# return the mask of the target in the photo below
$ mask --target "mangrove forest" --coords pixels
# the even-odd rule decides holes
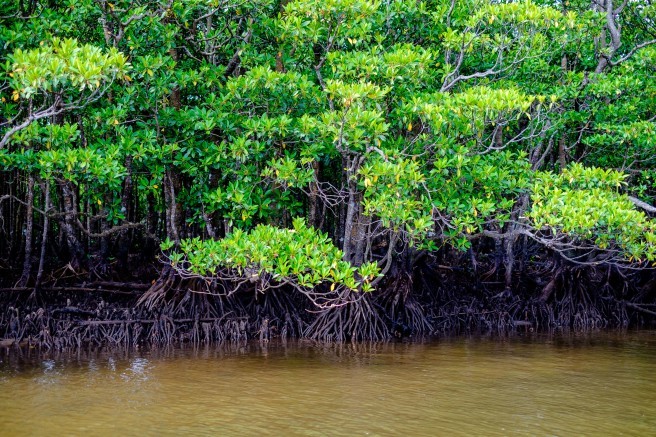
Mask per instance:
[[[0,2],[0,342],[61,349],[85,345],[239,341],[249,339],[304,338],[322,341],[382,340],[469,331],[568,330],[654,326],[656,311],[656,1],[647,0],[8,0]]]

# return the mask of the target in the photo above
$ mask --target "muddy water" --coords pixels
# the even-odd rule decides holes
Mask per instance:
[[[419,344],[319,345],[300,343],[208,347],[146,351],[99,352],[87,351],[66,355],[0,351],[0,435],[384,435],[656,435],[656,333],[642,333],[517,337],[501,339],[459,338]]]

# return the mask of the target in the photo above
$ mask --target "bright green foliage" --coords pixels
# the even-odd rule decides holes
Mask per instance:
[[[436,74],[432,68],[436,63],[435,54],[423,47],[410,44],[400,44],[387,49],[377,44],[368,51],[355,51],[333,52],[328,55],[327,63],[333,75],[340,80],[373,82],[380,86],[385,85],[392,87],[391,91],[396,91],[398,97],[405,97],[411,92],[422,88],[433,81]]]
[[[302,219],[295,219],[292,229],[281,229],[269,226],[259,225],[249,232],[238,230],[223,239],[214,241],[195,239],[181,241],[180,253],[173,253],[170,257],[173,266],[182,268],[200,276],[226,276],[221,270],[226,269],[240,277],[261,279],[269,275],[277,283],[292,283],[304,288],[312,289],[323,283],[330,283],[333,291],[337,285],[353,290],[372,291],[368,283],[378,276],[379,270],[374,263],[364,264],[357,268],[342,260],[343,252],[334,246],[327,236],[306,225]],[[171,242],[162,244],[164,249],[171,247]]]
[[[65,92],[70,88],[82,91],[86,90],[95,91],[118,77],[122,79],[129,69],[126,56],[111,47],[106,54],[100,48],[90,45],[80,45],[75,39],[62,39],[54,38],[51,43],[36,49],[25,51],[18,49],[8,58],[12,65],[9,73],[11,86],[14,90],[11,100],[16,100],[20,97],[29,98],[40,92],[48,93],[59,92]]]
[[[108,233],[115,224],[145,231],[131,236],[130,251],[167,238],[178,246],[171,260],[196,275],[239,277],[253,273],[309,289],[331,283],[350,289],[368,289],[379,271],[387,273],[396,260],[414,259],[415,251],[466,250],[488,236],[506,242],[520,234],[553,248],[553,242],[590,247],[632,260],[653,259],[653,219],[635,208],[635,197],[651,206],[656,195],[655,121],[656,83],[653,6],[627,1],[608,16],[604,9],[583,1],[403,0],[341,0],[247,1],[84,0],[73,2],[4,2],[0,7],[0,60],[0,160],[3,182],[25,203],[24,181],[34,177],[38,187],[50,186],[53,197],[51,235],[61,235],[59,242],[85,238],[86,248],[105,257],[128,239],[125,232]],[[1,247],[12,253],[26,244],[20,237]],[[619,43],[611,37],[612,22],[620,32]],[[35,206],[46,201],[38,192]]]
[[[421,193],[425,178],[415,161],[401,160],[395,162],[376,160],[360,169],[360,175],[363,181],[365,193],[364,209],[366,214],[378,217],[385,227],[397,230],[405,225],[410,233],[417,234],[415,238],[425,238],[428,231],[432,226],[432,222],[429,209],[427,216],[422,200],[426,199],[416,198],[416,193]]]
[[[496,128],[508,130],[523,116],[530,117],[527,112],[534,102],[540,102],[544,98],[524,94],[520,91],[513,89],[491,89],[487,87],[474,87],[460,93],[452,94],[439,93],[427,95],[409,102],[402,108],[404,119],[408,119],[411,123],[416,117],[431,128],[431,134],[454,140],[460,140],[468,147],[476,147],[480,149],[492,148],[496,145],[490,146],[490,128]],[[542,109],[541,104],[535,108],[538,112]],[[409,131],[413,124],[408,124]]]
[[[436,160],[435,169],[431,171],[431,182],[434,192],[432,203],[437,210],[444,211],[451,219],[453,228],[444,234],[453,238],[457,237],[457,247],[468,248],[468,241],[461,235],[478,233],[493,223],[503,227],[509,218],[517,197],[528,190],[531,176],[525,156],[514,154],[508,151],[481,155],[468,155],[461,149],[451,153],[443,153],[442,157]]]
[[[574,238],[592,241],[601,249],[616,248],[632,260],[656,261],[656,222],[650,219],[642,212],[636,210],[633,203],[624,195],[617,191],[625,183],[626,175],[615,171],[584,167],[574,164],[559,175],[544,173],[538,176],[531,198],[534,206],[527,215],[537,229],[549,228],[570,235]]]
[[[280,38],[291,40],[295,42],[310,41],[314,43],[343,44],[347,42],[355,46],[359,39],[367,37],[375,24],[376,14],[380,6],[380,2],[363,0],[298,0],[288,3],[285,7],[285,14],[279,24]]]

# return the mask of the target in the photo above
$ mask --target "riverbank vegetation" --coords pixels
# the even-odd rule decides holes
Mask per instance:
[[[655,158],[656,130],[656,7],[651,1],[331,0],[170,0],[49,2],[16,0],[0,5],[0,263],[1,293],[0,335],[55,347],[87,342],[192,341],[291,336],[329,340],[380,339],[467,329],[512,329],[520,324],[542,329],[639,325],[653,321],[656,286]]]

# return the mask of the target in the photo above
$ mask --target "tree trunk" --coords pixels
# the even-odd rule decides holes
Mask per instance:
[[[65,181],[62,185],[63,202],[64,210],[64,218],[62,222],[62,228],[64,232],[66,242],[69,252],[71,265],[76,271],[83,266],[83,252],[75,227],[75,222],[77,219],[77,209],[75,203],[74,189],[70,181]]]
[[[352,238],[358,207],[355,191],[349,185],[349,195],[344,226],[343,244],[344,260],[351,261],[352,253]]]
[[[558,153],[558,161],[561,173],[566,167],[567,165],[567,160],[566,141],[565,134],[563,133],[559,140]]]
[[[314,174],[314,180],[310,184],[310,193],[309,197],[308,214],[308,224],[311,226],[317,226],[319,211],[318,183],[319,177],[319,164],[317,161],[313,161],[312,165]]]
[[[132,210],[133,185],[132,174],[132,156],[126,156],[124,164],[127,172],[124,182],[121,200],[121,209],[124,215],[124,223],[132,220],[133,211]],[[118,251],[117,258],[122,268],[127,269],[130,244],[130,240],[129,236],[130,232],[128,229],[120,231],[118,241]]]
[[[165,174],[164,183],[164,190],[166,206],[166,215],[167,237],[178,246],[180,242],[180,238],[178,222],[179,222],[178,207],[176,200],[174,176],[172,171],[167,169]]]
[[[32,254],[33,244],[32,240],[33,230],[34,200],[34,177],[30,174],[28,178],[27,193],[27,197],[26,201],[27,205],[25,231],[25,246],[23,268],[21,277],[17,285],[19,287],[25,287],[31,274],[32,264]]]
[[[101,258],[103,263],[107,264],[109,259],[110,253],[110,236],[103,236],[100,240],[100,252]],[[110,205],[112,200],[108,194],[105,194],[103,198],[104,205],[103,207],[105,217],[108,215],[108,205]],[[100,229],[101,233],[109,232],[110,227],[108,222],[106,218],[100,219]]]
[[[567,165],[566,135],[565,132],[562,132],[558,142],[558,161],[561,173],[566,167]],[[567,68],[567,56],[563,55],[561,59],[561,68],[562,80],[563,84],[566,80]],[[562,108],[558,111],[561,115],[564,109]]]
[[[348,200],[346,208],[346,215],[344,223],[343,246],[344,260],[351,261],[354,255],[353,238],[354,228],[359,220],[360,203],[360,195],[357,190],[357,184],[356,175],[363,159],[362,157],[355,157],[349,161],[347,160],[346,178],[348,190]]]
[[[505,273],[504,277],[505,287],[506,290],[512,290],[513,279],[514,257],[514,247],[515,237],[511,235],[505,239],[504,244],[504,269]]]
[[[371,217],[364,214],[362,203],[359,203],[359,219],[360,219],[356,225],[355,234],[355,250],[353,258],[353,265],[360,266],[365,260],[365,250],[367,246],[369,237],[368,233],[368,229],[371,222]]]
[[[35,292],[40,286],[45,266],[45,258],[47,245],[49,226],[50,195],[50,186],[49,182],[45,182],[44,191],[44,213],[43,228],[39,264],[35,284]]]
[[[181,108],[181,97],[180,90],[179,86],[175,86],[172,91],[170,95],[170,102],[171,106],[178,110]],[[177,63],[179,59],[179,55],[177,49],[172,48],[168,51],[173,60]]]

